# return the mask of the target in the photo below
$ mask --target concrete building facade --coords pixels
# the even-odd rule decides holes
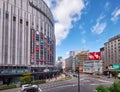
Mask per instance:
[[[15,71],[20,71],[27,70],[29,66],[30,70],[36,72],[42,71],[44,68],[48,67],[47,68],[51,69],[54,67],[55,59],[55,40],[54,27],[53,16],[50,10],[43,0],[0,0],[0,72],[3,73],[5,72],[2,70],[7,70],[12,73],[15,73]]]
[[[106,69],[104,62],[105,60],[104,61],[105,57],[104,59],[105,54],[104,51],[104,47],[100,48],[101,59],[103,62],[103,69]]]
[[[82,72],[83,72],[83,65],[84,61],[87,61],[88,59],[88,55],[89,51],[82,51],[76,55],[76,60],[75,64],[76,68],[79,67],[79,71]]]
[[[95,74],[93,73],[98,74],[102,74],[103,73],[103,69],[102,64],[103,64],[102,60],[90,60],[92,61],[87,61],[83,62],[83,71],[84,73],[88,73]]]
[[[116,64],[120,64],[120,34],[118,35],[113,37],[108,40],[109,41],[105,43],[103,48],[100,49],[101,54],[102,52],[101,56],[104,63],[104,69],[106,69],[109,65]]]
[[[67,71],[71,70],[72,72],[73,66],[73,57],[71,56],[65,59],[65,71]]]

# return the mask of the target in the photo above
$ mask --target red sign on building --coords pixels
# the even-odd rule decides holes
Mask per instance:
[[[88,60],[100,60],[101,55],[100,52],[90,52],[88,55]]]

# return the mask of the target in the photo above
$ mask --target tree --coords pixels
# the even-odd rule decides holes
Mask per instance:
[[[20,79],[22,83],[23,84],[27,84],[31,83],[31,73],[27,72],[25,73],[24,73],[22,77]]]
[[[118,71],[116,70],[114,70],[110,72],[112,73],[112,74],[115,78],[115,80],[118,75]]]
[[[106,87],[102,85],[101,85],[97,87],[96,88],[97,92],[120,92],[120,82],[117,82],[113,83],[110,87]]]
[[[116,82],[111,85],[113,86],[110,86],[110,92],[120,92],[120,82]]]
[[[103,87],[105,86],[101,85],[96,88],[97,92],[111,92],[108,87]]]

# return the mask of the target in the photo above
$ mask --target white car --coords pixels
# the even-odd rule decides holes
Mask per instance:
[[[24,84],[26,85],[22,85],[22,87],[21,92],[29,92],[29,90],[32,90],[32,92],[42,92],[42,91],[38,86],[38,85]]]
[[[43,92],[42,91],[38,85],[33,85],[31,86],[37,89],[38,89],[39,92]]]
[[[24,84],[26,85],[22,85],[21,92],[24,92],[26,88],[32,87],[31,86],[31,84]]]

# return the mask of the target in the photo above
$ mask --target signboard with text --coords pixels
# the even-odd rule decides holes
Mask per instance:
[[[101,54],[100,56],[100,52],[90,52],[88,55],[88,60],[100,60]]]

